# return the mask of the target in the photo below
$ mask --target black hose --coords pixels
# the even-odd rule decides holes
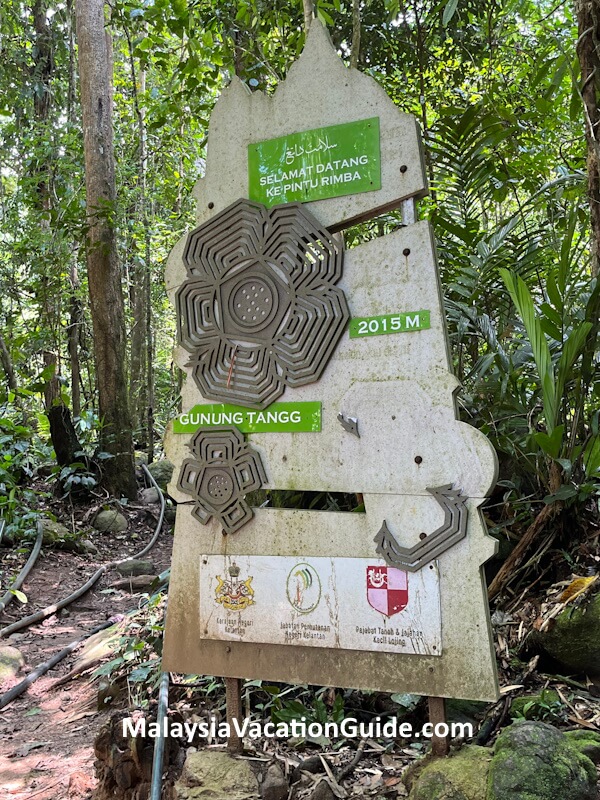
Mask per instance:
[[[166,505],[162,491],[145,465],[141,465],[143,470],[158,492],[161,508],[157,525],[154,533],[148,544],[138,553],[121,560],[109,563],[99,568],[85,584],[71,594],[55,603],[5,627],[0,630],[0,638],[4,637],[38,622],[55,613],[79,598],[91,588],[105,572],[129,561],[141,558],[149,552],[155,544],[161,531]]]
[[[161,504],[161,510],[155,533],[146,547],[136,555],[101,567],[83,586],[67,598],[1,630],[0,636],[31,624],[55,612],[86,592],[106,570],[129,560],[143,556],[153,547],[160,533],[164,517],[164,513],[166,505],[162,491],[146,467],[142,465],[143,469],[154,485],[158,492]],[[81,643],[96,633],[113,625],[120,617],[113,617],[80,637],[58,653],[32,671],[25,679],[4,694],[0,696],[0,711],[20,695],[40,677],[52,668],[72,652]],[[161,691],[159,697],[159,712],[161,707],[164,713],[168,699],[168,672],[165,681],[164,674],[161,683]],[[170,570],[166,569],[159,577],[159,583],[168,583]],[[158,768],[162,763],[162,747],[160,747],[160,756],[155,759]]]
[[[163,733],[164,720],[166,716],[168,704],[169,680],[169,672],[163,672],[161,678],[159,691],[157,717],[157,726],[159,733],[155,741],[153,756],[150,793],[149,800],[160,800],[162,793],[162,778],[165,740]]]
[[[0,629],[0,638],[7,636],[17,631],[36,623],[57,612],[79,598],[89,590],[107,570],[108,566],[101,566],[92,576],[88,581],[73,593],[51,605]]]
[[[24,679],[1,696],[0,697],[0,710],[6,706],[19,696],[40,677],[57,664],[73,651],[79,645],[84,641],[93,635],[115,624],[118,618],[112,618],[79,637],[65,648],[53,656],[47,661],[41,664]]]
[[[38,557],[41,550],[43,538],[43,527],[40,519],[37,522],[37,537],[32,550],[26,563],[8,591],[4,595],[0,601],[0,614],[4,610],[15,597],[14,591],[19,589],[34,565]]]

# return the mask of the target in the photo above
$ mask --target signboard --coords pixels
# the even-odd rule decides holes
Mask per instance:
[[[200,627],[208,637],[221,640],[289,645],[305,645],[324,648],[442,656],[438,570],[433,565],[415,575],[391,568],[381,559],[246,556],[230,557],[205,554],[200,559]]]
[[[392,314],[350,319],[349,334],[351,338],[424,330],[430,328],[430,312],[424,310],[417,312]]]
[[[188,412],[182,413],[174,421],[172,430],[176,433],[192,433],[201,428],[217,428],[225,426],[234,425],[243,433],[286,432],[317,432],[321,430],[321,402],[275,402],[263,411],[237,405],[223,404],[208,404],[196,405]]]
[[[380,142],[379,119],[375,118],[304,131],[248,145],[248,158],[249,198],[269,207],[278,203],[303,202],[377,190],[381,188]]]
[[[176,468],[168,489],[177,506],[163,670],[488,701],[498,698],[498,688],[482,564],[496,551],[480,510],[496,479],[495,451],[480,431],[458,419],[455,398],[458,385],[452,367],[431,225],[408,214],[402,227],[345,250],[339,231],[427,193],[425,170],[416,118],[400,111],[373,80],[342,64],[318,20],[313,20],[303,54],[273,94],[250,93],[236,78],[218,99],[210,120],[206,176],[196,186],[198,225],[172,252],[165,282],[178,319],[177,363],[185,373],[181,414],[166,435],[165,452]],[[314,499],[332,492],[355,498],[361,512],[315,511]],[[274,507],[272,489],[293,498],[294,508]]]

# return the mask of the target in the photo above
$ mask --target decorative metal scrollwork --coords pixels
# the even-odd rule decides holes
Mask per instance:
[[[176,294],[179,340],[190,353],[194,380],[205,398],[264,408],[282,394],[286,386],[295,387],[315,381],[320,377],[348,321],[349,312],[343,291],[335,285],[341,276],[343,255],[342,245],[299,203],[284,204],[268,209],[258,203],[241,199],[189,234],[183,254],[188,276]]]
[[[212,516],[218,518],[227,533],[234,533],[253,517],[253,512],[243,499],[247,493],[258,489],[267,481],[260,456],[245,440],[242,433],[234,427],[215,430],[202,430],[195,434],[189,446],[194,457],[183,461],[177,486],[184,492],[191,495],[196,502],[192,515],[205,525]]]
[[[385,520],[374,539],[377,545],[376,552],[380,554],[390,566],[397,567],[406,571],[415,572],[445,552],[466,536],[468,510],[466,506],[467,497],[459,490],[453,489],[451,484],[428,489],[445,511],[445,519],[443,524],[417,544],[410,548],[401,547],[390,531]]]

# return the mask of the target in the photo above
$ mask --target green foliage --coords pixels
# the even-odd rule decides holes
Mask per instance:
[[[5,403],[0,405],[0,516],[5,522],[3,538],[9,541],[15,541],[25,536],[35,536],[35,524],[38,514],[30,508],[36,501],[35,492],[28,488],[28,482],[33,478],[37,465],[46,453],[37,441],[33,430],[28,424],[24,424],[24,411],[15,405],[16,396],[10,393]]]
[[[423,0],[408,6],[395,0],[373,0],[362,5],[360,68],[378,81],[402,110],[414,114],[422,127],[431,195],[420,205],[436,232],[455,372],[465,388],[459,400],[462,416],[489,436],[500,455],[505,495],[527,516],[529,498],[588,508],[600,481],[598,340],[600,289],[590,271],[589,226],[576,22],[570,5],[513,0],[500,4]],[[204,170],[208,119],[218,94],[235,75],[250,89],[271,92],[301,51],[305,39],[301,4],[259,0],[182,2],[119,0],[111,5],[108,29],[113,36],[118,200],[108,210],[117,227],[130,341],[144,324],[145,370],[150,364],[155,383],[153,403],[147,385],[131,384],[137,445],[147,437],[147,407],[152,406],[156,441],[178,409],[180,375],[171,357],[175,334],[174,312],[166,296],[163,273],[170,249],[195,223],[192,187]],[[1,329],[30,420],[12,423],[37,428],[37,436],[6,428],[7,457],[0,478],[0,503],[12,522],[27,520],[24,499],[40,440],[50,437],[41,395],[50,375],[44,367],[44,350],[56,354],[61,400],[73,406],[72,344],[79,356],[81,405],[74,421],[86,453],[95,451],[99,426],[84,247],[86,229],[81,118],[78,104],[72,5],[48,7],[47,29],[41,39],[28,7],[8,2],[1,18],[0,190],[0,253]],[[348,60],[353,36],[351,0],[319,0],[314,6],[342,57]],[[401,213],[394,211],[345,232],[348,248],[399,228]],[[57,473],[69,491],[92,486],[97,477],[81,459]],[[318,492],[314,507],[352,509],[356,505]],[[563,482],[558,492],[550,492],[549,472],[559,466]],[[271,501],[294,502],[294,492]],[[53,58],[45,60],[45,43]]]
[[[539,695],[535,695],[530,698],[526,696],[517,698],[512,702],[510,709],[510,716],[514,719],[536,720],[551,723],[562,723],[566,722],[568,715],[568,706],[563,702],[555,691],[551,689],[543,689]]]
[[[143,708],[147,707],[153,690],[157,687],[161,676],[161,663],[164,622],[165,595],[160,591],[145,597],[146,601],[140,610],[128,616],[120,625],[122,631],[110,660],[95,670],[94,676],[108,678],[111,683],[126,682],[128,687],[131,705]]]

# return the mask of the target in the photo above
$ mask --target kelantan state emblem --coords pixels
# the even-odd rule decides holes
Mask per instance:
[[[215,600],[225,608],[230,611],[241,611],[254,604],[254,591],[251,585],[253,579],[253,575],[243,581],[239,579],[240,569],[235,563],[228,568],[229,578],[222,578],[217,574],[217,586],[215,592]]]
[[[389,617],[403,610],[408,605],[408,577],[407,572],[388,566],[368,566],[366,571],[367,599],[370,606],[384,615]]]

